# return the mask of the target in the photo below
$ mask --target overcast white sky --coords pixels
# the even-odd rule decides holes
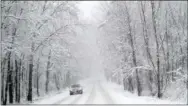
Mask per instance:
[[[81,1],[81,4],[80,2],[79,7],[83,13],[85,18],[91,18],[92,14],[92,11],[96,9],[95,7],[99,4],[99,1]]]
[[[102,19],[103,17],[102,13],[103,14],[101,10],[99,9],[101,9],[100,6],[101,1],[80,1],[80,4],[79,2],[78,6],[80,9],[82,13],[80,16],[80,18],[84,20],[84,21],[88,21],[90,24],[90,22],[94,23],[98,23],[100,20],[104,20]]]

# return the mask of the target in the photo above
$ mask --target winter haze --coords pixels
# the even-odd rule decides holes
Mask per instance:
[[[187,104],[187,94],[188,84],[187,75],[188,59],[187,10],[187,1],[1,1],[1,105],[18,104]]]

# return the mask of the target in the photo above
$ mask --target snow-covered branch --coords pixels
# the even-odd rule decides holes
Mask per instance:
[[[7,18],[8,17],[9,18],[13,18],[14,19],[27,21],[28,19],[20,17],[17,17],[13,15],[4,15],[6,16],[1,16]]]

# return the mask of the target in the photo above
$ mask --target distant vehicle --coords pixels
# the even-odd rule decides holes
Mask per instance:
[[[69,92],[70,90],[70,95],[78,94],[82,94],[83,93],[83,89],[81,85],[79,84],[75,84],[71,85],[70,89]]]

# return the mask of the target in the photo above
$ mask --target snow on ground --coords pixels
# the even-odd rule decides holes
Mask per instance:
[[[82,96],[77,103],[74,104],[87,104],[85,103],[89,100],[87,99],[91,97],[89,97],[92,91],[93,85],[90,85],[87,90],[84,89]]]
[[[74,95],[70,96],[69,94],[69,90],[67,89],[63,92],[54,96],[51,96],[42,100],[35,101],[34,104],[185,104],[180,102],[175,102],[168,100],[161,100],[157,98],[147,96],[143,96],[139,97],[135,94],[130,93],[126,91],[124,91],[122,86],[112,83],[104,81],[99,80],[97,81],[91,79],[89,80],[84,80],[80,82],[83,86],[84,90],[82,95],[78,94],[79,95]]]
[[[140,97],[135,94],[133,94],[129,92],[123,90],[123,86],[120,86],[120,85],[108,82],[109,83],[104,82],[100,85],[103,85],[104,89],[106,89],[109,94],[116,103],[114,104],[186,104],[184,103],[171,101],[169,100],[162,100],[157,98],[146,96],[140,96]]]
[[[33,105],[34,104],[54,104],[59,101],[63,98],[64,98],[69,95],[67,94],[68,90],[69,89],[65,89],[64,91],[58,94],[54,95],[49,95],[42,99],[41,99],[34,101]]]
[[[53,94],[45,96],[42,100],[42,98],[35,101],[34,102],[33,104],[77,104],[78,101],[78,104],[83,104],[85,103],[87,99],[90,94],[92,87],[93,84],[88,82],[91,82],[91,80],[84,80],[79,83],[83,86],[84,90],[82,95],[74,95],[70,96],[69,94],[69,90],[68,88],[66,89],[62,92],[61,93],[52,95]]]
[[[105,98],[102,94],[102,92],[100,92],[100,88],[96,85],[95,86],[95,97],[93,99],[92,104],[106,104],[106,102],[107,102]]]
[[[85,86],[83,90],[83,94],[79,94],[70,96],[68,91],[68,95],[66,99],[64,99],[59,103],[56,104],[85,104],[85,103],[87,100],[92,90],[92,86],[93,88],[92,84],[88,84],[88,86]]]

